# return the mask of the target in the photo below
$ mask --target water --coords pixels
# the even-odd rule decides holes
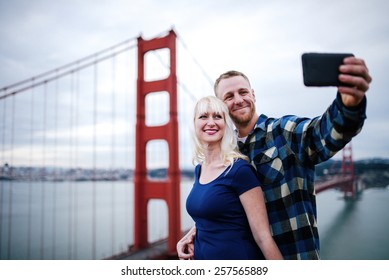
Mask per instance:
[[[0,181],[0,259],[103,259],[127,251],[129,245],[133,244],[134,240],[133,227],[134,222],[133,211],[134,204],[133,197],[133,182],[20,182]],[[167,237],[167,207],[165,202],[161,200],[151,200],[148,206],[149,220],[148,226],[149,230],[148,241],[153,242]],[[181,222],[183,228],[188,228],[194,225],[184,210],[186,197],[190,189],[190,184],[182,182],[181,199],[182,213]]]
[[[321,255],[322,259],[343,260],[389,260],[389,220],[387,216],[389,212],[389,187],[385,188],[371,188],[366,190],[355,200],[344,200],[341,194],[335,190],[328,190],[317,195],[318,213],[318,224],[321,243]]]
[[[56,183],[46,182],[9,182],[1,181],[0,186],[0,259],[102,259],[126,251],[129,245],[133,244],[133,204],[133,182],[60,182]],[[368,189],[355,201],[346,201],[341,198],[342,194],[334,190],[325,191],[317,196],[318,210],[318,223],[321,241],[321,255],[323,259],[389,259],[389,223],[386,215],[389,211],[389,189]],[[149,231],[148,240],[152,242],[167,237],[167,207],[164,201],[154,200],[149,203]],[[194,224],[185,209],[185,201],[193,182],[188,181],[181,184],[181,221],[182,229],[189,229]],[[12,220],[8,219],[12,213]]]

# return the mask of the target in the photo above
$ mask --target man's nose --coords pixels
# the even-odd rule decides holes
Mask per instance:
[[[243,101],[243,99],[241,95],[240,94],[236,94],[234,97],[234,103],[237,104],[241,104]]]

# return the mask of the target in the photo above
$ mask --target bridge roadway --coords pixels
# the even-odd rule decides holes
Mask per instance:
[[[151,243],[147,248],[138,249],[140,250],[135,250],[130,247],[128,251],[111,257],[106,259],[113,260],[178,260],[178,256],[175,254],[168,254],[168,238]]]
[[[317,194],[328,189],[337,187],[337,186],[345,188],[344,186],[352,184],[355,180],[355,176],[351,175],[336,175],[328,178],[325,178],[325,181],[320,181],[315,183],[315,187],[316,193]]]

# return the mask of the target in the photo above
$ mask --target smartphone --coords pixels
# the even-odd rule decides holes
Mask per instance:
[[[302,57],[303,77],[305,86],[317,87],[332,86],[341,86],[346,84],[341,83],[338,78],[339,73],[339,66],[343,63],[343,59],[346,57],[355,56],[351,53],[303,53]]]

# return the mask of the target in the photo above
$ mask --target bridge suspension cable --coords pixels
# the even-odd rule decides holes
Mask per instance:
[[[209,84],[213,87],[214,82],[210,77],[208,74],[195,57],[191,52],[187,46],[187,45],[183,39],[181,35],[176,32],[177,36],[177,38],[184,48],[188,53],[197,67],[200,69],[204,77],[208,80]]]
[[[124,41],[85,57],[48,71],[4,87],[0,89],[3,93],[0,97],[1,100],[12,95],[22,92],[31,88],[39,86],[73,73],[98,63],[116,56],[120,54],[136,47],[136,37]],[[115,50],[122,46],[126,46],[124,47],[116,51]],[[29,83],[32,83],[26,86],[24,86]],[[130,43],[134,43],[130,45]]]

